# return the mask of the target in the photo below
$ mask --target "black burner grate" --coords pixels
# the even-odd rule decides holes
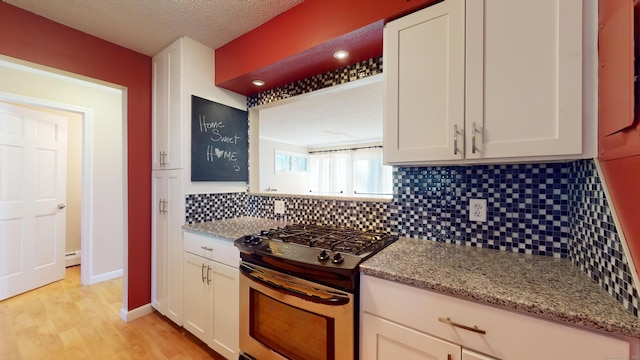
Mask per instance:
[[[282,228],[267,230],[261,232],[260,236],[273,240],[304,245],[315,248],[324,249],[357,255],[365,253],[377,247],[379,242],[385,241],[390,235],[382,233],[370,231],[365,231],[322,225],[310,225],[296,224],[294,225],[288,225]]]

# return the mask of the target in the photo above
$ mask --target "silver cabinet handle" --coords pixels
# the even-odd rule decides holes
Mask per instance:
[[[475,155],[476,149],[476,124],[474,121],[472,124],[472,153],[474,153]]]
[[[457,125],[454,125],[454,155],[457,155],[457,148],[458,136]]]
[[[207,285],[211,284],[211,279],[210,275],[211,271],[212,268],[209,266],[207,266]]]
[[[208,247],[204,246],[201,246],[201,249],[208,251],[213,251],[213,248]]]
[[[66,206],[66,204],[60,203],[62,204],[58,204],[57,207],[59,209],[64,209]]]
[[[202,282],[204,283],[207,278],[207,275],[205,273],[205,265],[203,262],[202,266],[201,271]]]
[[[165,151],[161,151],[160,154],[160,165],[161,167],[165,167],[167,165],[166,160],[167,153]]]
[[[475,327],[475,325],[472,327],[460,324],[452,321],[449,317],[445,318],[438,317],[438,321],[439,321],[446,324],[466,330],[474,332],[485,335],[487,331],[479,329],[476,325]]]
[[[166,214],[167,212],[167,207],[168,201],[165,199],[160,199],[159,204],[159,213],[162,214]]]

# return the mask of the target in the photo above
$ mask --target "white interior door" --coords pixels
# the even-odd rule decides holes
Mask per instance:
[[[4,299],[64,278],[65,268],[65,259],[66,213],[64,209],[66,197],[66,180],[67,118],[0,102],[0,300]]]

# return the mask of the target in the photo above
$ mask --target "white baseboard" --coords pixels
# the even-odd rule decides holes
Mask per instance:
[[[94,284],[105,281],[121,277],[123,276],[123,271],[124,270],[120,269],[114,271],[97,275],[93,276],[90,277],[90,283],[88,284]]]
[[[81,251],[74,251],[76,252],[72,252],[65,254],[65,262],[66,262],[65,266],[67,267],[79,265],[81,264]]]
[[[139,318],[152,313],[153,309],[150,303],[128,311],[123,308],[120,311],[120,316],[123,321],[127,322],[132,321]]]

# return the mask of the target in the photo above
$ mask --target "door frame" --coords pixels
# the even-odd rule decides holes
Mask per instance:
[[[81,285],[89,285],[91,282],[91,274],[92,258],[93,254],[92,247],[92,234],[91,230],[92,226],[91,210],[93,206],[93,200],[91,196],[93,184],[91,183],[90,170],[92,166],[92,155],[93,151],[91,141],[86,140],[91,138],[93,117],[93,109],[41,99],[24,96],[10,93],[0,92],[0,101],[4,102],[8,102],[20,105],[26,105],[70,112],[77,113],[82,115],[82,142],[81,183],[82,187],[81,204],[81,249],[82,253],[81,280]]]

